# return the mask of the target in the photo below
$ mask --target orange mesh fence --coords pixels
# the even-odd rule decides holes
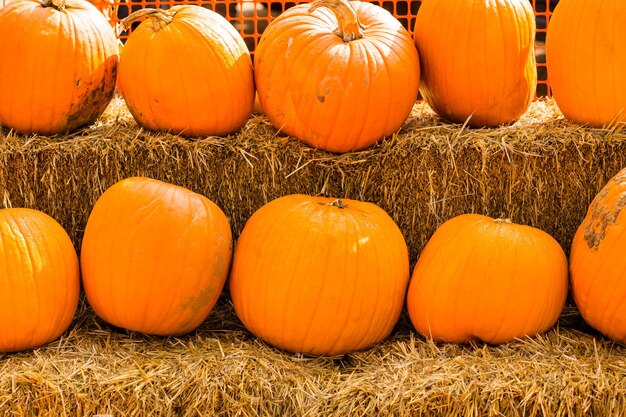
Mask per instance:
[[[251,52],[253,53],[264,30],[272,20],[285,10],[297,4],[307,2],[298,0],[294,1],[276,0],[270,1],[250,0],[89,0],[99,8],[109,12],[112,26],[133,11],[148,7],[165,9],[178,4],[192,4],[202,6],[213,10],[225,17],[239,31]],[[559,0],[527,0],[532,3],[535,12],[537,29],[536,44],[536,51],[538,75],[538,81],[536,97],[551,96],[547,71],[545,63],[545,37],[551,13]],[[421,0],[375,0],[370,2],[378,5],[391,12],[412,33]],[[14,0],[0,0],[0,6],[4,4]],[[122,42],[127,37],[128,32],[121,35]]]

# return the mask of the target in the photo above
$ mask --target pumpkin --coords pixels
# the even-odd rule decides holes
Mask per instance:
[[[623,210],[626,203],[626,169],[623,169],[612,178],[593,199],[586,215],[576,232],[572,242],[570,258],[571,291],[575,302],[584,320],[591,326],[608,337],[621,343],[626,343],[626,260],[624,250],[626,243],[626,211]]]
[[[595,127],[602,127],[618,121],[626,122],[626,32],[626,1],[605,1],[561,0],[554,11],[547,31],[546,48],[547,65],[553,97],[565,117],[575,122]]]
[[[177,5],[167,10],[155,9],[144,9],[133,13],[122,21],[121,29],[129,27],[131,23],[142,17],[147,17],[128,37],[121,55],[118,87],[131,113],[140,126],[150,130],[169,132],[190,137],[200,137],[212,135],[222,136],[239,130],[252,114],[255,91],[251,57],[243,39],[227,20],[215,12],[196,5]]]
[[[105,191],[95,204],[87,222],[82,245],[81,262],[84,290],[90,305],[101,318],[118,327],[155,335],[182,335],[194,330],[206,319],[221,293],[229,268],[231,256],[231,232],[227,218],[218,206],[205,197],[182,187],[148,178],[132,177],[118,182]]]
[[[534,12],[528,0],[424,0],[417,15],[414,34],[415,42],[421,59],[422,77],[421,92],[427,102],[439,116],[456,123],[466,123],[472,127],[491,127],[514,122],[525,112],[534,96],[537,80],[534,50],[535,27]]]
[[[300,195],[288,195],[267,203],[253,214],[246,224],[236,244],[230,278],[230,294],[237,315],[248,330],[264,341],[283,350],[314,355],[339,355],[365,348],[388,337],[399,317],[403,305],[409,273],[408,252],[402,233],[386,212],[374,204],[347,199],[338,199]]]
[[[12,352],[30,349],[43,345],[56,339],[68,329],[77,308],[80,286],[78,259],[73,244],[65,231],[54,219],[39,211],[25,208],[8,208],[0,211],[0,352]]]
[[[424,336],[439,341],[464,343],[474,340],[497,344],[544,332],[554,325],[564,306],[568,289],[568,266],[566,257],[560,246],[550,235],[536,228],[476,214],[466,214],[452,218],[439,227],[428,242],[418,260],[413,272],[407,296],[407,307],[410,318],[417,331]]]
[[[86,0],[25,0],[12,2],[0,10],[0,37],[3,41],[0,50],[0,124],[25,134],[51,135],[68,132],[92,123],[101,115],[111,100],[115,90],[118,59],[118,48],[115,33],[103,15]]]
[[[409,34],[391,14],[378,6],[366,2],[339,0],[317,0],[310,4],[303,4],[291,8],[270,23],[261,38],[255,53],[255,77],[261,106],[275,128],[313,147],[339,153],[367,148],[383,138],[397,131],[409,116],[418,94],[420,72],[418,55]]]

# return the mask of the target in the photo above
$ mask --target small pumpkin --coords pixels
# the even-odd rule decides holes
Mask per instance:
[[[82,244],[81,259],[82,275],[85,293],[92,308],[104,320],[118,327],[154,335],[181,335],[192,331],[204,321],[214,306],[222,290],[229,268],[231,256],[231,232],[227,218],[218,206],[205,197],[179,186],[144,177],[130,177],[108,188],[97,201],[88,219]]]
[[[46,344],[56,339],[68,329],[75,314],[78,302],[80,284],[78,260],[73,244],[64,229],[51,217],[39,211],[25,208],[8,208],[0,211],[0,352],[12,352],[30,349]]]
[[[381,341],[389,335],[400,315],[409,275],[408,252],[402,233],[386,212],[374,204],[348,199],[338,199],[300,195],[288,195],[267,203],[251,216],[237,241],[230,278],[230,293],[236,313],[247,329],[262,340],[287,351],[316,355],[338,355],[362,349]]]
[[[414,36],[422,66],[422,77],[421,92],[425,99],[439,116],[456,123],[466,123],[472,127],[491,127],[514,122],[525,112],[534,96],[537,81],[536,62],[534,53],[535,19],[529,0],[424,0],[417,15]]]
[[[27,134],[53,135],[68,132],[92,123],[101,115],[111,100],[115,90],[118,59],[118,46],[115,34],[105,17],[91,4],[85,0],[24,0],[12,2],[0,9],[0,38],[3,42],[0,51],[0,125]]]
[[[554,99],[565,117],[577,123],[584,124],[594,127],[602,127],[619,121],[626,122],[626,47],[626,2],[620,1],[561,0],[555,9],[548,27],[546,43],[546,56],[550,82]]]
[[[626,243],[626,209],[626,169],[623,169],[610,179],[590,204],[587,214],[578,228],[572,242],[570,257],[571,290],[574,300],[584,319],[588,324],[608,337],[621,343],[626,343],[626,269],[626,259],[623,254]]]
[[[497,344],[544,332],[554,325],[564,306],[568,288],[568,273],[567,260],[561,247],[550,235],[538,229],[476,214],[465,214],[450,219],[438,228],[426,245],[414,269],[407,297],[407,308],[411,321],[420,334],[438,341],[455,342],[467,342],[474,340]]]
[[[310,146],[334,152],[347,152],[366,148],[398,130],[408,117],[417,98],[420,78],[419,59],[410,35],[390,13],[378,6],[366,2],[339,0],[317,0],[310,4],[298,5],[289,9],[271,22],[263,34],[255,53],[255,77],[261,106],[274,127],[286,134],[297,138]]]
[[[167,10],[157,9],[144,9],[133,13],[122,21],[121,29],[127,28],[139,18],[147,17],[128,37],[121,55],[118,87],[132,115],[141,126],[154,131],[163,131],[190,137],[199,137],[212,135],[223,136],[239,130],[249,118],[253,110],[255,92],[251,56],[241,36],[226,19],[211,10],[195,5],[176,5]]]

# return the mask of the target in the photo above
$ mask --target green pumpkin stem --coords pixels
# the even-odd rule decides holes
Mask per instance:
[[[308,12],[310,13],[320,7],[327,7],[334,13],[338,21],[338,27],[335,31],[335,34],[342,38],[344,42],[348,42],[363,38],[363,31],[365,28],[360,22],[353,6],[346,0],[317,0],[312,2]]]
[[[175,11],[151,8],[147,8],[145,9],[137,10],[119,22],[116,27],[116,31],[118,36],[123,32],[129,29],[134,22],[145,17],[149,18],[152,22],[154,31],[157,32],[172,22],[173,17],[176,13]]]

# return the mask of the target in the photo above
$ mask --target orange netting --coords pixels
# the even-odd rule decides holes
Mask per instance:
[[[110,20],[113,25],[133,11],[148,7],[161,8],[165,9],[178,4],[194,4],[212,9],[228,19],[241,34],[251,52],[253,53],[261,35],[270,22],[283,11],[295,5],[307,1],[301,0],[290,1],[280,0],[265,1],[257,0],[110,0],[89,0],[102,10],[107,6],[111,13]],[[535,11],[537,31],[536,49],[538,76],[537,97],[551,96],[545,61],[545,37],[550,16],[559,0],[527,0],[531,2]],[[400,22],[412,32],[421,0],[371,0],[370,2],[385,8],[398,18]],[[15,0],[0,0],[0,6],[4,4]],[[125,33],[121,37],[123,41],[129,35]]]

